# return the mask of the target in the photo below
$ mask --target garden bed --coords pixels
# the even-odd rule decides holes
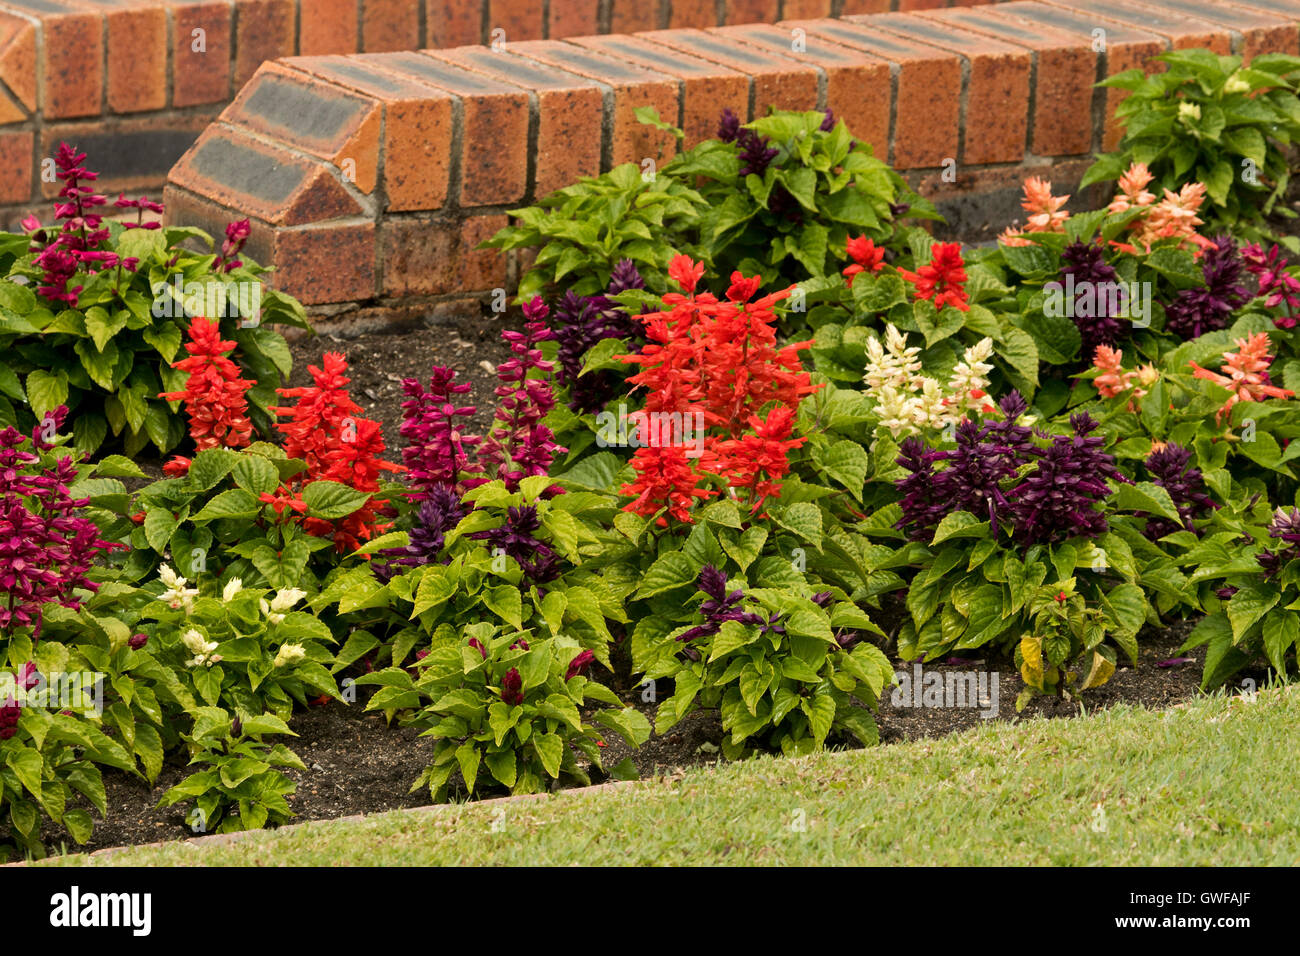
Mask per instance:
[[[429,761],[433,747],[413,729],[387,725],[381,714],[364,712],[362,703],[347,705],[333,701],[297,714],[290,723],[297,735],[292,745],[309,769],[286,771],[299,788],[288,800],[296,814],[295,823],[427,805],[428,791],[409,792],[410,784]],[[1186,629],[1181,627],[1142,636],[1138,667],[1121,666],[1109,683],[1091,692],[1084,702],[1037,696],[1018,714],[1013,703],[1024,685],[1018,673],[1005,668],[988,671],[998,676],[998,716],[983,718],[979,708],[893,706],[887,693],[877,718],[882,745],[940,737],[994,722],[1015,723],[1036,718],[1063,719],[1124,704],[1161,710],[1198,697],[1199,674],[1204,661],[1204,648],[1177,657]],[[194,838],[182,807],[157,807],[158,799],[188,773],[182,764],[168,763],[152,788],[140,780],[112,770],[103,774],[110,812],[85,846],[65,848],[70,852],[92,852],[110,847]],[[723,733],[716,715],[699,713],[634,750],[611,734],[603,759],[609,767],[630,756],[642,779],[676,774],[686,768],[716,762]],[[639,689],[619,694],[653,721],[656,704],[643,703]],[[975,664],[958,661],[925,666],[925,673],[970,670]],[[50,827],[51,847],[58,847],[57,831]],[[910,673],[909,664],[894,662],[900,673]],[[1180,663],[1159,666],[1176,658]]]

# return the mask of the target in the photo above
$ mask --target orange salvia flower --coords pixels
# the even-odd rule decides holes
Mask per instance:
[[[1233,392],[1218,413],[1217,420],[1222,423],[1237,402],[1256,402],[1271,398],[1289,398],[1294,396],[1293,392],[1271,384],[1267,370],[1274,358],[1269,352],[1269,339],[1267,333],[1261,332],[1244,339],[1236,339],[1237,352],[1223,352],[1222,374],[1205,369],[1193,362],[1189,363],[1196,377],[1214,382]]]

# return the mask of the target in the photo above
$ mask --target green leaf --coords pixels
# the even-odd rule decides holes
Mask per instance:
[[[813,457],[815,465],[830,477],[850,491],[857,500],[861,501],[863,490],[870,465],[870,459],[866,450],[859,443],[845,438],[829,446],[821,446],[815,449]]]
[[[680,552],[670,552],[660,556],[649,568],[636,595],[639,598],[651,597],[658,594],[693,583],[699,571],[686,556]]]
[[[222,492],[215,497],[192,519],[197,522],[231,518],[250,518],[256,516],[262,507],[259,501],[246,491],[238,488]]]
[[[1283,610],[1269,615],[1265,618],[1262,630],[1265,652],[1275,672],[1281,676],[1286,676],[1286,652],[1300,640],[1300,620],[1295,613]]]
[[[547,774],[553,778],[557,778],[561,767],[564,745],[562,739],[555,734],[543,733],[535,733],[532,737],[532,744],[542,763]]]
[[[804,541],[810,543],[820,551],[822,543],[822,513],[818,506],[810,502],[798,502],[781,511],[773,511],[772,516],[775,521]]]
[[[988,522],[969,512],[961,511],[955,511],[948,514],[941,520],[935,531],[931,546],[937,545],[951,538],[981,538],[986,536],[989,532]]]
[[[515,586],[509,584],[486,589],[483,593],[483,603],[499,617],[518,629],[522,629],[523,625],[522,616],[522,601],[519,589]]]
[[[1161,516],[1181,524],[1182,520],[1177,508],[1168,492],[1165,488],[1154,483],[1145,481],[1134,484],[1121,484],[1117,491],[1115,501],[1117,507],[1122,510],[1129,510]]]
[[[361,508],[370,498],[368,493],[358,491],[340,483],[326,480],[313,482],[305,487],[302,498],[308,507],[308,514],[315,517],[331,520],[344,518]]]
[[[37,419],[43,419],[48,412],[59,406],[67,403],[68,395],[68,382],[66,374],[61,371],[54,372],[41,369],[36,369],[29,374],[26,381],[26,396]]]
[[[1227,614],[1232,630],[1233,644],[1238,644],[1247,631],[1278,603],[1280,596],[1276,586],[1251,584],[1236,592],[1227,604]]]
[[[87,331],[93,339],[96,349],[103,353],[108,342],[120,331],[126,326],[129,314],[126,310],[121,309],[110,315],[105,309],[99,306],[92,306],[85,311],[85,326]]]

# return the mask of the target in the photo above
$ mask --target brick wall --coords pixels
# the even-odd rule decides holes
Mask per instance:
[[[266,61],[293,55],[318,56],[522,42],[591,34],[774,21],[781,17],[820,17],[946,5],[939,0],[715,0],[0,0],[0,226],[11,225],[55,185],[42,180],[42,160],[51,157],[60,138],[73,141],[89,152],[92,165],[103,170],[102,183],[110,190],[157,190],[182,152]]]
[[[1108,122],[1117,91],[1092,89],[1095,80],[1131,67],[1156,67],[1149,58],[1169,48],[1203,47],[1247,54],[1299,51],[1300,0],[1234,0],[1209,6],[1190,0],[1017,0],[992,6],[788,20],[776,24],[672,29],[564,40],[523,40],[434,51],[287,58],[266,64],[172,170],[166,195],[170,218],[216,230],[236,215],[253,216],[252,255],[277,267],[277,282],[323,314],[360,306],[385,313],[432,309],[510,286],[522,263],[476,245],[507,222],[507,211],[575,179],[627,161],[665,160],[676,147],[670,137],[635,122],[633,109],[649,103],[686,130],[688,145],[711,134],[723,106],[752,118],[770,107],[832,109],[942,207],[958,236],[990,236],[1019,216],[1019,185],[1025,174],[1046,173],[1069,192],[1098,150],[1114,144],[1118,132]]]

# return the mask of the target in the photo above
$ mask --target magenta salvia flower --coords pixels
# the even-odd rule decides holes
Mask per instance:
[[[511,668],[503,675],[501,684],[502,702],[512,706],[522,705],[524,699],[521,676],[516,668]]]
[[[1191,450],[1176,444],[1168,444],[1163,448],[1151,453],[1145,464],[1155,483],[1167,489],[1183,521],[1181,526],[1171,520],[1157,516],[1148,516],[1144,535],[1153,541],[1182,529],[1197,533],[1193,520],[1218,506],[1205,493],[1201,470],[1190,466]]]
[[[553,371],[553,363],[544,359],[536,345],[542,341],[554,339],[554,334],[546,325],[549,309],[539,295],[524,305],[525,332],[503,331],[501,336],[509,345],[514,357],[500,364],[496,372],[501,383],[494,391],[500,400],[495,416],[495,426],[479,447],[478,462],[488,479],[501,478],[512,492],[524,478],[547,474],[556,453],[568,450],[556,445],[552,431],[540,422],[554,407],[555,403],[549,380],[529,376],[530,372],[537,371],[546,375]]]
[[[105,552],[126,546],[100,539],[98,526],[74,512],[88,503],[87,499],[73,499],[68,492],[78,473],[70,456],[43,465],[39,456],[23,448],[32,441],[12,427],[0,431],[0,630],[30,625],[35,639],[40,639],[41,609],[48,602],[75,609],[81,606],[76,589],[95,591],[99,587],[86,576],[96,558]],[[61,422],[66,409],[53,412],[55,421]]]
[[[402,380],[403,391],[409,398],[402,403],[403,420],[398,432],[409,442],[402,452],[409,479],[415,490],[409,495],[414,500],[424,500],[438,487],[458,488],[469,463],[468,451],[482,440],[481,436],[462,433],[456,419],[468,419],[475,413],[475,407],[457,405],[454,397],[470,392],[471,384],[455,382],[455,371],[441,366],[434,366],[427,391],[414,379]]]
[[[251,224],[248,218],[228,224],[225,230],[225,236],[220,253],[215,263],[224,273],[228,273],[244,264],[237,257],[242,250],[251,233]]]
[[[128,229],[137,228],[148,230],[155,230],[161,228],[161,222],[156,220],[144,221],[143,217],[145,211],[162,214],[164,210],[163,205],[143,197],[133,200],[127,198],[123,192],[113,204],[116,208],[127,209],[133,208],[137,210],[137,219],[135,223],[123,223],[124,228]]]
[[[1014,488],[1015,536],[1020,543],[1029,544],[1061,541],[1074,536],[1095,537],[1105,532],[1108,526],[1105,514],[1095,508],[1111,491],[1105,479],[1126,483],[1132,483],[1115,468],[1115,458],[1101,450],[1105,442],[1103,437],[1090,435],[1098,423],[1085,413],[1071,416],[1073,435],[1053,436],[1051,445],[1044,451],[1036,467]]]
[[[595,657],[593,652],[589,650],[583,650],[572,659],[568,666],[564,679],[567,681],[578,675],[584,675],[590,667],[595,661]]]
[[[16,734],[18,722],[22,712],[21,707],[12,697],[0,704],[0,740],[6,740],[11,738]]]
[[[1296,327],[1300,310],[1300,281],[1287,271],[1289,263],[1286,257],[1282,256],[1278,245],[1274,244],[1266,256],[1262,248],[1258,243],[1243,247],[1242,256],[1246,268],[1257,280],[1256,296],[1265,299],[1265,305],[1271,309],[1284,304],[1286,314],[1274,319],[1275,326],[1288,329]]]
[[[48,300],[76,307],[81,286],[67,287],[78,271],[97,272],[104,268],[135,267],[97,248],[109,237],[109,230],[103,226],[103,217],[91,210],[107,204],[107,199],[84,184],[96,180],[98,176],[81,165],[86,156],[62,142],[55,154],[56,176],[64,183],[58,195],[64,201],[55,204],[55,217],[63,221],[60,231],[51,238],[48,230],[34,230],[32,251],[38,252],[34,262],[44,273],[37,291]]]

